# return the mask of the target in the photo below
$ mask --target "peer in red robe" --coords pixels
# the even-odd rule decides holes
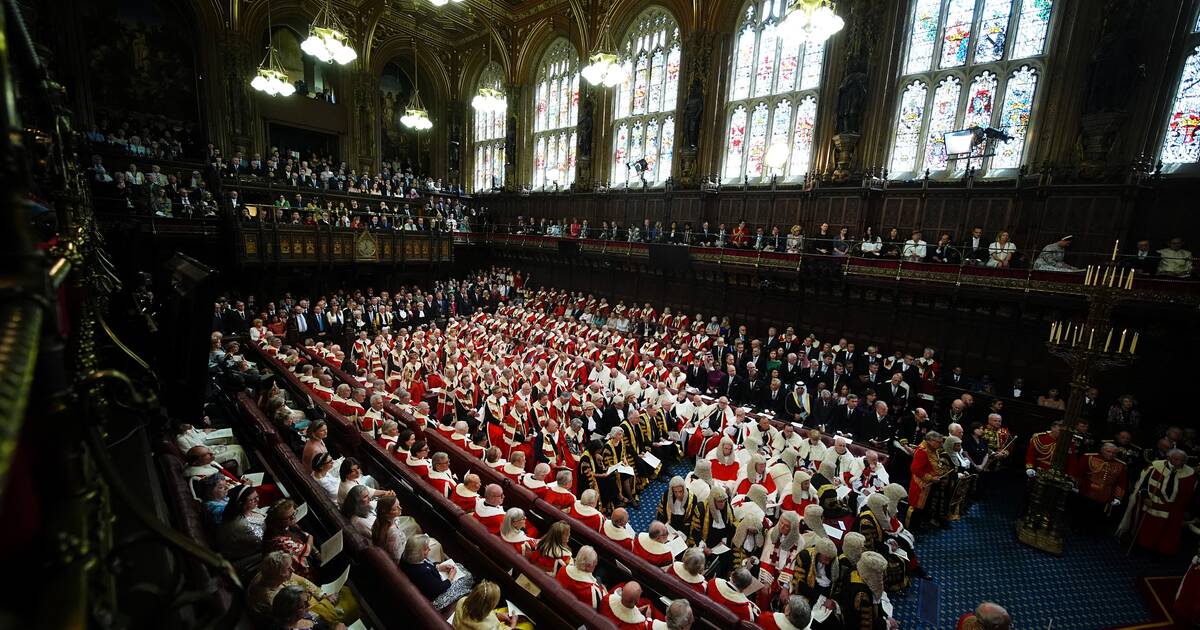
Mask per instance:
[[[1136,498],[1128,507],[1118,533],[1132,533],[1140,547],[1166,555],[1172,555],[1178,551],[1184,520],[1191,504],[1196,485],[1195,470],[1186,464],[1186,455],[1179,451],[1172,451],[1173,458],[1155,461],[1143,471],[1132,494]]]
[[[480,498],[477,492],[468,488],[465,483],[460,483],[454,489],[450,496],[451,501],[465,512],[472,515],[475,511],[476,505]]]
[[[599,608],[603,600],[607,595],[607,591],[596,579],[591,573],[582,571],[574,564],[568,564],[559,570],[554,579],[569,592],[586,605],[590,606],[595,609]]]
[[[635,554],[652,564],[661,568],[671,564],[673,559],[673,554],[669,547],[664,543],[652,538],[648,532],[640,532],[634,539],[633,546]]]
[[[725,607],[731,611],[740,619],[745,621],[754,622],[758,614],[758,609],[748,597],[735,587],[729,581],[722,578],[714,578],[707,583],[706,594],[716,603]]]

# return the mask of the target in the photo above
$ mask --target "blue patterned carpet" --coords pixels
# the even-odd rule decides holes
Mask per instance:
[[[940,590],[940,606],[936,627],[918,620],[916,588],[901,596],[892,596],[896,615],[904,628],[953,629],[958,617],[984,600],[993,600],[1005,606],[1013,617],[1015,628],[1038,630],[1052,625],[1054,630],[1093,630],[1147,621],[1150,615],[1133,585],[1138,576],[1181,575],[1195,546],[1194,538],[1185,538],[1180,555],[1175,558],[1152,557],[1136,551],[1130,555],[1109,536],[1070,535],[1063,558],[1050,556],[1018,543],[1014,523],[1024,489],[1022,477],[999,481],[992,497],[975,504],[963,518],[947,530],[926,531],[918,535],[917,550],[922,563]],[[634,529],[644,531],[653,519],[657,504],[673,475],[686,475],[692,465],[680,462],[643,492],[640,510],[629,510]]]

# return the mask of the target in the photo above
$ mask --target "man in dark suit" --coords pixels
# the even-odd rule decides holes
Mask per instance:
[[[711,349],[712,354],[714,358],[714,363],[718,366],[724,365],[724,356],[731,352],[731,348],[727,343],[723,337],[718,337]]]
[[[211,326],[212,332],[226,332],[226,320],[222,303],[218,302],[214,304],[214,311],[211,320]]]
[[[892,375],[890,380],[881,390],[877,390],[881,401],[885,402],[891,408],[907,408],[908,406],[911,390],[909,386],[904,380],[901,372],[897,372]]]
[[[1002,388],[997,393],[999,396],[1018,399],[1018,400],[1032,398],[1029,390],[1023,386],[1023,379],[1020,377],[1015,377],[1011,386]]]
[[[288,319],[286,326],[286,336],[289,344],[296,345],[302,342],[312,328],[306,314],[300,305],[296,305],[291,316]]]
[[[812,410],[809,420],[809,424],[820,427],[827,426],[833,418],[838,406],[834,402],[833,395],[831,391],[827,389],[821,391],[812,404]]]
[[[851,380],[845,373],[843,365],[837,362],[834,366],[834,371],[828,378],[829,389],[833,392],[838,392],[841,386],[850,384]]]
[[[876,401],[874,410],[870,410],[859,416],[858,429],[852,432],[856,441],[871,441],[881,438],[881,431],[891,423],[888,415],[890,406],[881,401]]]
[[[789,327],[784,336],[780,349],[783,351],[784,355],[795,353],[798,357],[804,354],[804,350],[803,345],[800,339],[796,337],[794,331]]]
[[[795,353],[789,353],[786,357],[780,369],[780,377],[784,384],[789,386],[793,385],[799,381],[801,376],[804,371]]]
[[[858,405],[859,396],[852,394],[847,397],[846,404],[835,406],[826,424],[829,433],[854,433],[862,421],[859,416],[863,413]]]
[[[327,341],[331,339],[336,340],[336,337],[331,337],[331,328],[329,324],[327,316],[322,307],[315,305],[309,317],[309,322],[312,326],[311,335],[316,341]]]
[[[961,247],[963,259],[967,264],[982,265],[989,259],[989,243],[983,238],[983,229],[980,227],[976,227],[971,230],[971,235],[965,239]]]
[[[963,389],[970,389],[971,385],[969,381],[963,373],[961,366],[956,366],[945,374],[942,380],[942,386]]]
[[[894,364],[892,372],[901,374],[902,378],[910,387],[915,389],[919,384],[921,377],[918,369],[911,354],[905,354],[901,359]]]
[[[810,362],[809,367],[801,371],[800,380],[806,384],[806,390],[810,391],[816,391],[816,386],[821,380],[821,372],[816,362]]]
[[[753,363],[747,367],[748,371],[746,379],[746,396],[744,401],[739,401],[743,404],[759,405],[764,397],[768,386],[764,373],[758,370]]]
[[[1153,275],[1157,270],[1160,258],[1157,252],[1151,250],[1150,240],[1141,240],[1137,242],[1135,251],[1127,260],[1125,264],[1139,274],[1144,275]]]
[[[751,347],[748,362],[753,364],[759,372],[765,375],[767,372],[767,367],[768,357],[757,340],[751,342]]]
[[[734,366],[728,366],[727,373],[728,378],[723,381],[724,388],[718,394],[725,396],[732,402],[739,405],[746,403],[748,393],[746,381],[743,377],[738,374]]]
[[[867,351],[859,356],[857,360],[858,364],[856,370],[857,372],[862,373],[868,371],[871,365],[882,365],[882,357],[878,352],[877,346],[873,345],[869,345]]]
[[[225,329],[228,334],[242,334],[248,332],[251,321],[251,316],[246,310],[244,302],[240,301],[236,301],[233,308],[224,312],[225,325]]]
[[[707,387],[707,379],[708,375],[706,370],[701,363],[699,358],[693,358],[687,370],[687,375],[686,382],[688,386],[696,389],[702,391]]]
[[[768,354],[772,350],[780,349],[782,340],[777,331],[776,327],[772,326],[768,328],[767,336],[763,341],[763,346]]]
[[[778,417],[782,418],[785,411],[785,404],[788,394],[780,379],[772,379],[768,388],[764,393],[758,406],[762,411],[771,413]]]
[[[627,411],[623,397],[617,396],[613,400],[611,405],[607,405],[602,414],[600,423],[598,423],[597,430],[599,435],[606,436],[613,427],[620,426],[625,420],[627,416]]]
[[[840,363],[849,371],[853,371],[855,365],[859,356],[854,343],[850,342],[844,345],[835,355],[835,363]]]

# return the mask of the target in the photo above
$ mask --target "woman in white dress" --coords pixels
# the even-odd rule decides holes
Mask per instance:
[[[997,236],[996,241],[989,246],[989,259],[987,262],[987,267],[1002,268],[1006,268],[1010,266],[1014,254],[1017,248],[1010,240],[1008,231],[1000,231]]]

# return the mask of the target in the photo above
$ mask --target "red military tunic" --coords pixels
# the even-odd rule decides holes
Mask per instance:
[[[1127,490],[1127,481],[1128,477],[1126,465],[1118,459],[1106,460],[1099,454],[1093,453],[1085,456],[1082,461],[1079,473],[1079,490],[1081,495],[1098,503],[1108,504],[1114,499],[1124,500]]]
[[[1054,454],[1056,447],[1056,438],[1049,432],[1043,432],[1032,435],[1026,453],[1026,468],[1035,470],[1039,472],[1048,470],[1052,467]]]

